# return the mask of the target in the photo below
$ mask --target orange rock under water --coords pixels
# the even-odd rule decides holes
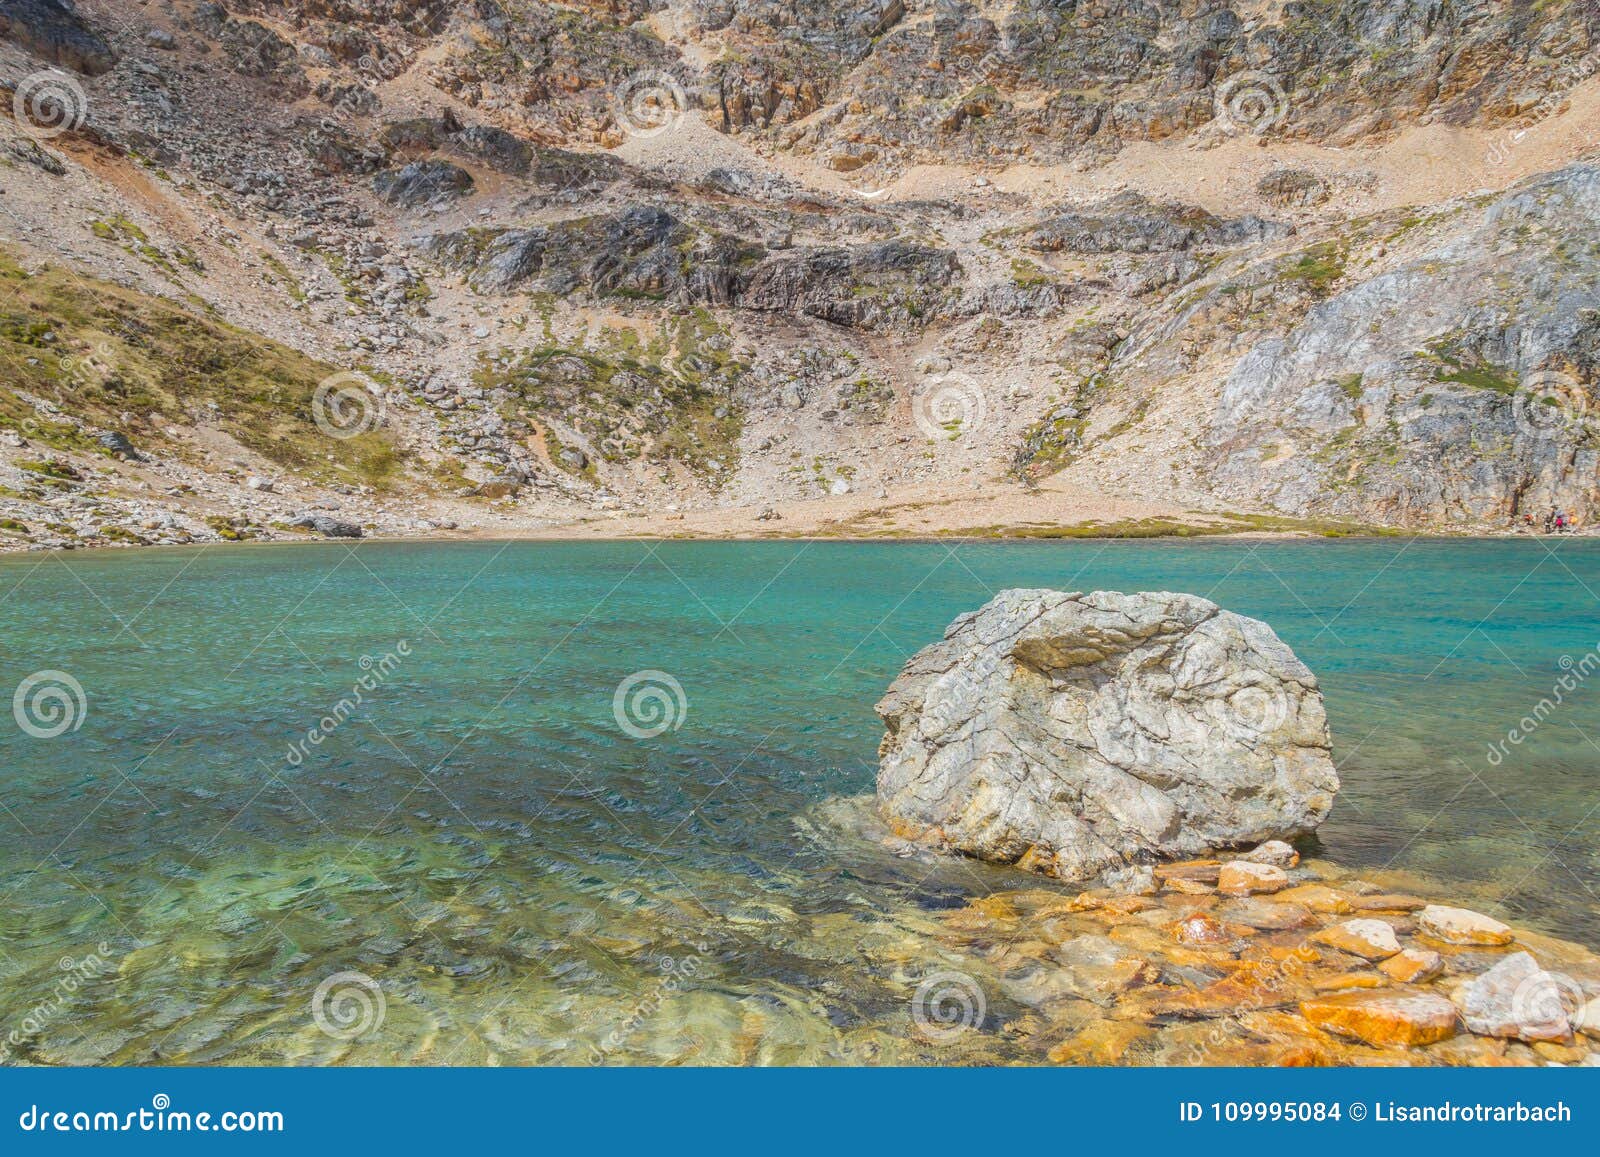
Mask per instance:
[[[1218,891],[1225,895],[1240,896],[1277,892],[1289,885],[1289,877],[1283,869],[1269,865],[1258,864],[1245,861],[1232,861],[1221,866],[1218,881]]]
[[[1407,948],[1379,964],[1379,968],[1393,980],[1403,983],[1418,983],[1437,977],[1444,967],[1440,954],[1424,949]]]
[[[1279,892],[1275,898],[1278,902],[1299,904],[1316,912],[1332,914],[1346,914],[1352,911],[1353,906],[1350,897],[1344,893],[1322,884],[1308,883]]]
[[[1311,999],[1301,1003],[1301,1012],[1310,1023],[1329,1032],[1376,1046],[1414,1046],[1431,1044],[1454,1036],[1457,1024],[1457,1009],[1448,999],[1430,993],[1388,990],[1384,991],[1358,991]]]

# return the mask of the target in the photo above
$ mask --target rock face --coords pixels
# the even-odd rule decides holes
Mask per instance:
[[[1327,816],[1339,783],[1329,755],[1328,729],[1316,679],[1266,625],[1187,594],[1010,590],[951,624],[943,640],[915,654],[876,708],[888,729],[879,752],[878,805],[893,828],[907,838],[1068,879],[1082,879],[1124,864],[1310,832]]]
[[[328,516],[307,514],[292,520],[289,526],[312,530],[326,537],[349,538],[363,538],[363,529],[357,524]]]
[[[1595,261],[1563,261],[1572,240],[1600,210],[1600,168],[1577,165],[1524,183],[1485,204],[1459,202],[1442,215],[1437,241],[1413,244],[1415,255],[1361,281],[1312,303],[1286,331],[1255,342],[1229,373],[1212,423],[1210,472],[1219,491],[1237,499],[1248,493],[1283,510],[1334,512],[1398,523],[1439,516],[1500,521],[1558,506],[1586,516],[1600,505],[1600,445],[1592,419],[1600,322],[1592,298],[1600,273]],[[1289,270],[1343,276],[1340,249],[1304,250]],[[1314,442],[1329,452],[1296,456],[1286,448]]]
[[[397,206],[414,207],[427,204],[436,200],[451,199],[466,195],[472,191],[474,183],[470,174],[452,163],[440,160],[411,162],[398,170],[381,173],[373,180],[374,190],[387,201]]]
[[[1457,998],[1466,1025],[1473,1033],[1532,1041],[1570,1041],[1575,1028],[1581,1023],[1584,994],[1575,982],[1560,974],[1544,971],[1530,953],[1520,952],[1510,955],[1463,987]]]
[[[0,37],[13,41],[51,62],[90,76],[97,76],[110,70],[117,61],[116,55],[101,36],[87,25],[70,0],[8,0],[0,6]]]

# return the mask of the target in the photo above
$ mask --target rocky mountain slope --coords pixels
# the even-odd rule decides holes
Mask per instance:
[[[278,2],[0,0],[0,66],[10,117],[0,128],[0,548],[342,533],[1149,533],[1167,529],[1507,529],[1559,507],[1587,525],[1600,503],[1600,419],[1595,416],[1598,168],[1592,162],[1600,4],[1551,2],[931,2],[290,0]]]

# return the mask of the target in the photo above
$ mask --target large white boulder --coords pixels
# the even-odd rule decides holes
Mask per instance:
[[[1009,590],[950,624],[943,639],[914,655],[876,708],[888,729],[879,752],[878,801],[885,819],[901,837],[1067,879],[1084,879],[1130,863],[1182,856],[1311,832],[1327,815],[1340,784],[1330,758],[1327,722],[1316,678],[1267,625],[1188,594]]]

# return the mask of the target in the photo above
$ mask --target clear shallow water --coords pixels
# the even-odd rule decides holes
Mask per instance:
[[[1576,690],[1496,766],[1485,755],[1600,639],[1600,542],[1309,542],[1305,543],[763,544],[386,544],[231,548],[0,558],[0,691],[46,668],[71,674],[87,697],[80,727],[52,739],[32,738],[3,718],[0,828],[0,1030],[12,1062],[479,1063],[943,1061],[1013,1057],[997,1036],[932,1050],[906,1032],[917,979],[952,962],[936,913],[968,897],[1028,880],[974,864],[899,862],[855,840],[818,804],[871,791],[880,728],[871,707],[908,655],[1003,586],[1188,590],[1268,621],[1322,678],[1345,789],[1313,852],[1340,865],[1403,872],[1520,924],[1600,946],[1600,676]],[[687,701],[677,728],[643,741],[623,733],[612,710],[617,684],[640,669],[670,673]],[[375,1026],[351,1041],[321,1030],[312,1014],[318,985],[341,971],[373,977],[384,1005],[340,982],[319,1006],[336,1031],[345,1015]],[[288,752],[366,675],[376,686],[297,761]]]

